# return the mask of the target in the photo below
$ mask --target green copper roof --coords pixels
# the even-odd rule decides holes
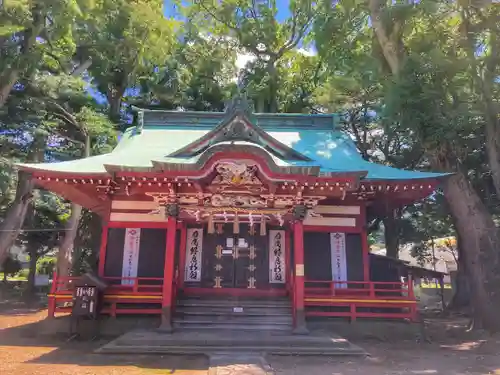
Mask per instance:
[[[145,111],[142,126],[130,128],[123,134],[118,145],[111,153],[78,160],[53,163],[29,164],[20,164],[20,168],[75,174],[107,174],[106,166],[121,170],[137,169],[147,170],[153,167],[152,162],[187,164],[196,163],[200,155],[187,158],[167,156],[204,136],[225,118],[223,113],[156,111]],[[274,155],[270,155],[278,166],[320,167],[321,172],[367,172],[366,180],[400,180],[433,178],[444,176],[443,174],[402,170],[366,161],[361,157],[352,140],[341,132],[333,129],[335,115],[311,115],[257,114],[252,116],[255,122],[273,138],[303,155],[309,157],[313,161],[297,160],[283,160]]]

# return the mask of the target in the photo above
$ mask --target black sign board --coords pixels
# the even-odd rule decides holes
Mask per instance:
[[[96,318],[98,306],[99,296],[98,288],[95,286],[90,286],[87,285],[83,286],[75,286],[73,297],[73,302],[72,315],[81,317],[85,316],[93,318]]]

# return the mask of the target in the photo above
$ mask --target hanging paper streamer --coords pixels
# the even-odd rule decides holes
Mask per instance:
[[[346,252],[346,246],[345,233],[330,233],[331,258],[332,278],[333,281],[347,281],[347,275]],[[347,288],[347,284],[343,283],[335,283],[335,288]]]
[[[286,274],[285,270],[286,268],[285,257],[285,230],[270,230],[269,233],[269,271],[270,275],[269,280],[270,283],[278,283],[280,284],[285,283],[286,278]]]
[[[201,281],[202,252],[203,238],[203,228],[188,228],[186,232],[186,257],[185,274],[184,281],[189,282],[197,282]]]
[[[215,230],[213,215],[211,213],[208,217],[207,233],[212,234],[216,231]]]
[[[127,228],[125,234],[124,249],[123,254],[122,273],[122,277],[127,278],[133,278],[137,277],[138,265],[139,260],[140,240],[141,231],[140,228]],[[121,285],[133,285],[135,280],[126,279],[124,280],[122,279]]]
[[[266,218],[263,216],[261,216],[260,230],[260,234],[261,236],[265,236],[266,234]]]
[[[238,213],[236,212],[234,216],[233,231],[234,234],[238,234],[240,233]]]

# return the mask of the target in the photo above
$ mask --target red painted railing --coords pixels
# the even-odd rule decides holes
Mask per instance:
[[[348,317],[352,320],[359,318],[394,318],[415,320],[417,310],[411,277],[408,282],[340,281],[305,280],[305,303],[307,316],[319,316]]]
[[[103,313],[107,313],[113,316],[120,314],[160,314],[162,309],[138,307],[146,304],[161,304],[162,300],[163,282],[163,278],[139,277],[104,277],[103,279],[109,283],[109,287],[105,290]],[[50,317],[54,316],[56,312],[68,312],[72,309],[68,304],[72,299],[73,285],[80,277],[59,277],[54,273],[51,289],[48,298],[48,313]],[[124,305],[129,305],[131,308],[123,307]],[[121,284],[126,280],[128,283]]]

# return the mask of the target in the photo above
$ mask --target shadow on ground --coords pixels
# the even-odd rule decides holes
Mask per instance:
[[[433,317],[426,322],[426,330],[430,343],[420,342],[414,326],[402,323],[362,322],[351,324],[332,322],[326,325],[311,321],[311,327],[320,326],[328,332],[337,333],[372,352],[371,360],[347,360],[312,357],[269,357],[269,362],[278,374],[322,374],[335,372],[339,374],[358,373],[385,374],[389,370],[399,370],[403,373],[430,373],[441,374],[480,373],[500,373],[500,338],[479,332],[466,332],[467,319],[453,317],[445,319]],[[12,303],[9,308],[0,307],[0,362],[4,368],[17,375],[32,374],[112,374],[186,374],[195,375],[208,374],[209,360],[206,356],[94,354],[94,350],[110,341],[113,336],[93,341],[68,341],[69,334],[39,334],[47,330],[46,310],[34,306],[27,306],[22,303]],[[223,364],[232,365],[244,362],[236,357],[222,360]],[[59,319],[59,326],[67,324],[69,320]],[[158,324],[153,318],[147,324]],[[40,367],[43,371],[35,372]],[[412,371],[406,370],[413,367]]]

